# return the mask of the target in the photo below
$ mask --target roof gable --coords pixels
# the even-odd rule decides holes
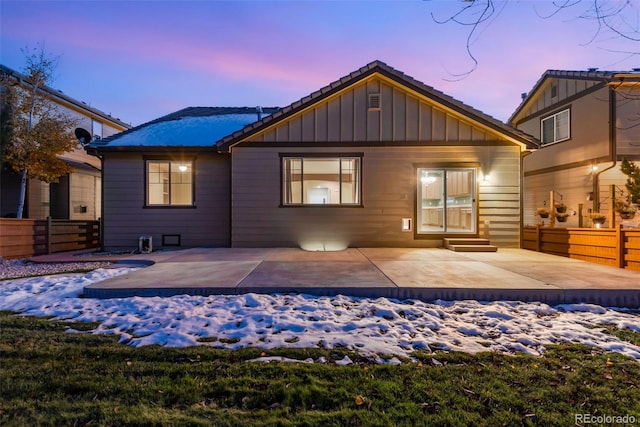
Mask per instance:
[[[230,150],[233,146],[247,141],[338,142],[391,142],[396,141],[429,142],[502,140],[517,144],[524,148],[534,146],[531,137],[457,100],[398,71],[379,61],[374,62],[338,80],[260,121],[252,124],[218,142],[219,150]],[[369,95],[379,96],[381,109],[369,108]]]
[[[612,84],[616,85],[623,84],[628,80],[637,83],[640,74],[635,68],[633,72],[615,71],[599,71],[593,68],[587,71],[548,70],[544,73],[527,94],[523,94],[522,101],[507,122],[515,125],[525,117],[566,100],[576,98],[595,90]]]

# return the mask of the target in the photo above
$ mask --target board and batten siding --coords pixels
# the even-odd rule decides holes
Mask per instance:
[[[526,108],[521,111],[518,115],[524,117],[534,115],[547,110],[552,106],[560,104],[582,92],[583,92],[597,85],[602,85],[601,81],[574,79],[551,78],[547,80],[544,86],[539,89],[540,93],[532,103]],[[556,96],[552,97],[552,87],[556,85]],[[608,100],[607,88],[604,89],[604,100]]]
[[[283,123],[275,126],[251,139],[256,142],[288,142],[294,143],[321,142],[428,142],[432,141],[452,143],[473,141],[475,142],[505,140],[494,134],[490,134],[459,116],[452,115],[439,105],[420,98],[407,90],[397,87],[378,78],[372,78],[356,85],[350,90],[341,93],[292,117]],[[370,110],[367,105],[371,94],[380,94],[380,109]]]
[[[103,222],[104,246],[108,249],[133,249],[138,247],[138,241],[140,236],[152,236],[154,249],[162,245],[162,234],[181,235],[181,247],[212,246],[230,246],[229,165],[229,156],[206,152],[191,153],[185,154],[185,158],[195,156],[195,208],[186,208],[172,207],[168,208],[156,207],[145,208],[145,161],[141,153],[105,153],[103,166],[104,192]]]
[[[232,247],[253,247],[298,246],[316,249],[332,249],[351,246],[437,247],[441,245],[441,238],[431,239],[425,235],[415,236],[413,232],[401,232],[401,218],[416,218],[416,168],[447,164],[474,163],[491,176],[491,184],[478,186],[478,231],[481,236],[489,237],[494,244],[504,247],[518,247],[520,242],[520,150],[517,146],[496,145],[421,146],[299,147],[294,143],[277,146],[240,145],[232,151],[232,206],[233,218]],[[280,153],[293,152],[300,153],[362,153],[362,207],[316,206],[281,206],[281,178]]]

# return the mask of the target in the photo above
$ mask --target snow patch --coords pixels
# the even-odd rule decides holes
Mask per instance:
[[[182,347],[200,345],[232,349],[251,347],[266,349],[283,348],[345,348],[383,363],[400,363],[394,356],[409,357],[413,351],[521,352],[537,356],[545,352],[545,345],[563,343],[578,343],[624,354],[640,361],[640,347],[607,334],[602,326],[613,325],[619,328],[640,332],[640,316],[637,312],[610,309],[590,304],[571,304],[552,307],[541,303],[457,301],[426,302],[417,300],[401,301],[387,298],[323,297],[304,295],[259,294],[202,296],[181,295],[172,297],[93,299],[81,297],[84,286],[135,270],[131,268],[97,269],[87,274],[69,274],[0,281],[0,310],[9,310],[28,315],[52,317],[57,319],[100,323],[94,330],[84,332],[68,329],[68,333],[114,334],[120,336],[120,342],[136,347],[147,345]],[[339,366],[354,363],[349,357],[335,361]],[[276,358],[256,361],[287,361]]]

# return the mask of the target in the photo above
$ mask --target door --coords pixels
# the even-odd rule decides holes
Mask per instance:
[[[417,168],[417,234],[440,234],[444,233],[459,234],[476,234],[476,228],[477,206],[475,194],[476,170],[472,168]]]

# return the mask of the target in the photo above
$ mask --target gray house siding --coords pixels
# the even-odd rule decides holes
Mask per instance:
[[[109,249],[133,249],[138,247],[139,236],[152,236],[154,248],[162,246],[162,235],[180,235],[181,247],[212,246],[230,246],[229,163],[229,156],[209,152],[188,153],[187,157],[194,157],[195,182],[194,187],[195,207],[145,207],[145,157],[155,154],[151,152],[114,152],[106,153],[103,164],[103,180],[104,248]]]
[[[478,170],[491,170],[492,184],[477,186],[478,208],[478,234],[490,238],[494,244],[504,247],[519,247],[520,240],[520,148],[512,145],[472,144],[454,146],[340,147],[304,148],[293,143],[277,146],[261,147],[257,144],[235,147],[232,158],[233,228],[232,247],[246,247],[299,246],[317,250],[354,246],[436,247],[441,245],[441,237],[431,238],[401,230],[402,217],[416,219],[416,168],[432,165],[475,164]],[[362,207],[330,206],[281,206],[281,183],[280,154],[291,152],[293,148],[298,153],[362,153]]]

